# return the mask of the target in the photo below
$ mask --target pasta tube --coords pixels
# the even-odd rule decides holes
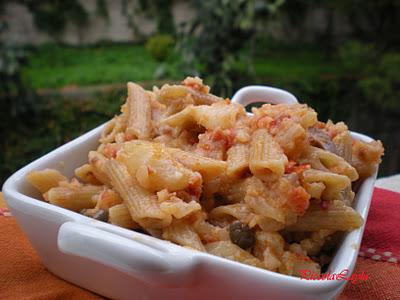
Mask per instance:
[[[126,167],[121,163],[115,160],[108,160],[104,165],[104,170],[110,179],[113,186],[123,199],[123,202],[127,207],[131,215],[133,220],[145,228],[160,228],[168,226],[171,223],[172,217],[161,210],[157,202],[157,198],[155,195],[141,187],[137,182],[129,173]]]
[[[268,178],[271,173],[279,176],[283,176],[285,169],[285,165],[289,162],[279,145],[268,132],[266,129],[258,129],[253,133],[252,140],[250,146],[249,166],[252,173],[260,179],[264,179]]]
[[[231,147],[227,152],[227,175],[232,178],[240,178],[249,171],[249,146],[246,144],[236,144]]]
[[[95,176],[93,172],[93,166],[89,164],[85,164],[80,167],[76,168],[74,174],[75,172],[76,177],[77,177],[83,181],[83,182],[88,183],[95,185],[100,185],[102,184]]]
[[[125,204],[120,204],[110,207],[108,213],[109,217],[108,221],[112,224],[126,228],[130,229],[134,229],[139,228],[139,225],[133,221],[128,209]]]
[[[194,171],[199,172],[202,176],[204,181],[208,181],[218,176],[222,175],[225,171],[227,167],[227,163],[225,161],[217,160],[202,156],[196,154],[191,152],[181,150],[177,148],[167,148],[167,151],[178,161],[188,168]]]
[[[101,186],[89,185],[85,185],[80,187],[75,188],[61,187],[56,187],[52,188],[45,194],[45,198],[49,203],[65,208],[75,211],[88,208],[93,208],[96,204],[96,200],[92,197],[101,193],[105,188]]]
[[[161,123],[171,125],[169,126],[187,127],[191,124],[198,124],[209,130],[224,129],[228,129],[234,127],[237,117],[245,114],[244,108],[239,105],[229,104],[229,102],[222,101],[213,104],[210,106],[205,105],[197,106],[189,105],[183,110],[163,120]]]
[[[303,176],[304,182],[308,183],[321,182],[325,185],[325,189],[323,190],[321,198],[325,200],[335,200],[340,199],[340,195],[341,191],[352,185],[351,184],[350,179],[346,176],[324,171],[310,169],[303,172]]]
[[[359,227],[363,224],[363,219],[354,209],[345,205],[342,201],[336,200],[331,203],[327,209],[324,209],[316,205],[309,208],[309,209],[304,216],[298,218],[296,223],[286,228],[289,231],[315,231],[324,229],[336,231],[345,231],[355,229]]]
[[[104,166],[107,159],[105,156],[100,153],[96,151],[90,151],[89,154],[89,162],[92,167],[92,172],[93,174],[96,178],[98,180],[102,183],[108,186],[111,186],[110,180],[104,170]]]
[[[54,169],[45,169],[43,170],[30,172],[26,177],[27,181],[43,194],[44,193],[48,191],[50,189],[59,185],[59,182],[68,180],[65,176],[64,176],[58,171]]]
[[[141,139],[150,139],[152,131],[151,116],[151,106],[150,97],[143,88],[136,84],[129,82],[128,85],[128,96],[127,100],[128,116],[128,121],[126,133],[131,135],[136,138]]]
[[[163,229],[162,237],[165,239],[186,247],[189,247],[201,251],[205,251],[204,245],[202,243],[199,236],[192,226],[183,222],[179,222],[175,221],[169,226]]]
[[[232,260],[253,266],[261,268],[265,268],[265,265],[258,259],[245,250],[242,249],[238,246],[229,241],[220,241],[216,242],[210,243],[205,246],[208,253],[224,258]]]

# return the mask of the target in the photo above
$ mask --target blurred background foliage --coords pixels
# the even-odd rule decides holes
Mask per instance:
[[[400,171],[400,40],[400,2],[385,0],[321,0],[212,0],[208,1],[192,0],[187,3],[191,9],[191,17],[180,23],[174,21],[173,6],[175,1],[150,0],[122,1],[123,12],[139,41],[129,43],[102,42],[89,45],[69,46],[62,43],[60,38],[68,26],[74,26],[79,30],[90,24],[92,18],[81,1],[45,1],[28,0],[21,1],[29,10],[38,29],[54,38],[54,43],[36,46],[15,44],[12,38],[3,35],[7,30],[7,20],[0,17],[0,84],[1,118],[0,133],[3,137],[0,146],[0,181],[25,164],[102,123],[117,113],[126,93],[123,84],[128,81],[137,81],[149,87],[155,78],[164,82],[176,82],[188,75],[199,75],[211,86],[214,93],[230,97],[240,87],[250,84],[263,84],[284,88],[296,95],[299,99],[315,108],[321,120],[346,121],[352,130],[365,133],[383,141],[386,151],[380,175],[396,174]],[[96,0],[96,16],[110,22],[110,1]],[[306,21],[317,10],[323,11],[324,21],[320,28],[311,28]],[[136,14],[141,14],[156,25],[151,37],[145,34]],[[349,29],[345,33],[337,32],[337,22],[347,21]],[[110,86],[105,90],[93,88],[88,94],[86,86]],[[4,14],[4,8],[8,1],[0,1],[0,14]],[[279,38],[271,34],[275,29],[282,32]]]

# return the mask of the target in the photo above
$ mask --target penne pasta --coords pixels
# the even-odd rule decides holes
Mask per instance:
[[[308,155],[309,159],[304,160],[304,162],[309,163],[312,168],[319,170],[328,171],[337,174],[346,176],[352,181],[358,180],[359,176],[355,168],[348,163],[345,159],[331,152],[315,147],[310,147],[307,155]]]
[[[349,163],[351,163],[352,157],[352,139],[348,130],[342,132],[333,138],[332,140],[336,147],[336,154],[343,158]]]
[[[112,143],[117,141],[117,136],[124,133],[126,129],[126,120],[125,115],[120,115],[122,116],[116,116],[106,124],[105,128],[103,131],[99,140],[102,144]]]
[[[316,199],[321,199],[323,191],[324,191],[326,187],[324,183],[320,182],[313,182],[309,183],[305,182],[304,181],[303,186],[309,195],[310,193],[310,197]]]
[[[105,162],[108,160],[105,156],[100,153],[96,151],[90,151],[89,154],[89,162],[92,167],[92,172],[95,178],[102,183],[110,187],[112,185],[111,184],[110,180],[105,172],[104,168]]]
[[[93,166],[89,164],[85,164],[75,169],[75,176],[83,181],[83,182],[95,185],[100,185],[103,183],[99,181],[94,174]]]
[[[43,194],[49,190],[54,187],[57,187],[61,181],[65,181],[68,179],[64,176],[58,171],[54,169],[45,169],[43,170],[30,172],[26,177],[27,181],[38,190]]]
[[[354,229],[359,227],[363,224],[363,220],[359,214],[352,208],[345,205],[342,201],[336,200],[331,203],[327,209],[323,209],[317,205],[311,207],[304,216],[298,218],[296,223],[286,228],[289,231],[313,231],[322,230],[345,231]]]
[[[152,131],[151,116],[151,106],[150,97],[143,88],[136,84],[129,81],[128,86],[128,96],[127,100],[128,118],[126,133],[130,135],[135,138],[148,140],[151,136]]]
[[[160,209],[164,212],[172,216],[177,219],[181,219],[201,210],[201,206],[198,202],[194,201],[193,200],[188,203],[177,197],[173,196],[171,199],[160,203]]]
[[[136,229],[141,227],[135,222],[133,220],[130,214],[128,209],[125,204],[118,204],[109,208],[108,215],[109,215],[108,220],[110,223],[124,228],[131,229]]]
[[[340,195],[341,191],[351,186],[351,180],[346,176],[324,171],[311,169],[303,172],[304,182],[308,183],[321,182],[326,186],[321,195],[321,199],[332,201],[330,200],[335,200],[340,199]]]
[[[179,222],[175,221],[169,226],[163,229],[162,237],[167,240],[171,241],[178,244],[182,246],[189,247],[201,251],[205,251],[204,245],[203,245],[199,236],[192,226],[188,224],[183,222]]]
[[[266,129],[258,129],[253,133],[252,140],[250,146],[249,163],[249,167],[252,173],[256,176],[261,179],[268,179],[269,175],[273,174],[278,176],[282,176],[284,174],[285,166],[288,162],[287,158],[284,154],[278,143],[271,136]]]
[[[202,81],[196,84],[197,88],[193,88],[194,85],[187,86],[181,85],[165,85],[156,93],[158,101],[165,104],[169,104],[175,101],[182,101],[183,98],[189,97],[193,99],[193,103],[197,105],[210,105],[216,102],[223,100],[222,98],[213,95],[208,93],[209,89],[208,87],[203,85]]]
[[[360,141],[354,141],[352,148],[352,158],[351,163],[356,169],[362,179],[363,179],[371,175],[375,172],[377,164],[381,163],[381,157],[384,152],[381,141],[373,141],[369,143],[364,142]]]
[[[175,148],[167,148],[167,150],[175,159],[186,167],[193,171],[198,172],[202,175],[204,181],[208,181],[218,176],[222,175],[225,171],[227,167],[227,163],[223,161],[219,160],[212,159],[207,157],[201,156],[191,152],[185,151]]]
[[[100,193],[105,189],[102,186],[86,185],[79,187],[75,188],[63,187],[55,187],[46,192],[45,198],[49,203],[65,208],[75,211],[80,211],[81,209],[92,208],[96,207],[96,200],[92,197]]]
[[[220,241],[216,242],[210,243],[205,246],[208,253],[224,258],[239,262],[253,266],[261,268],[265,268],[265,265],[258,259],[246,251],[229,241]]]
[[[227,176],[233,178],[237,179],[242,177],[249,172],[249,146],[246,144],[236,144],[230,148],[227,152]]]
[[[229,104],[229,102],[223,101],[214,103],[210,106],[205,105],[197,106],[189,105],[183,110],[163,120],[161,123],[183,128],[196,124],[200,125],[209,130],[222,129],[228,129],[234,127],[236,121],[239,116],[245,114],[244,108],[238,105]]]
[[[163,212],[158,205],[156,196],[148,191],[141,187],[133,177],[129,175],[127,168],[122,164],[114,160],[110,160],[105,163],[104,168],[105,172],[111,180],[112,185],[122,198],[124,203],[127,207],[131,215],[133,220],[145,228],[160,228],[168,226],[172,220],[171,216]]]

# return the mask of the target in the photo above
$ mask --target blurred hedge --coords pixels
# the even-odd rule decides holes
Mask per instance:
[[[16,119],[12,124],[8,124],[8,130],[1,133],[5,136],[0,144],[0,150],[2,154],[0,157],[0,183],[2,182],[16,170],[33,160],[45,154],[59,146],[75,138],[108,120],[118,113],[121,105],[125,100],[125,91],[116,91],[104,96],[95,94],[92,98],[84,100],[64,99],[41,99],[41,110],[21,120]]]
[[[285,78],[258,78],[258,84],[272,85],[286,89],[296,95],[300,101],[309,104],[317,111],[321,120],[331,119],[336,122],[345,121],[351,130],[369,135],[376,139],[382,140],[385,148],[385,155],[380,170],[380,176],[400,173],[400,52],[394,52],[381,53],[371,45],[365,44],[355,41],[350,41],[338,49],[335,61],[337,65],[335,72],[317,74],[311,77]]]

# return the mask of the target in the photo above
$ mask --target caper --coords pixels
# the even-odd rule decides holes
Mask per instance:
[[[229,227],[229,232],[231,241],[238,246],[243,249],[247,249],[255,245],[255,237],[254,233],[248,226],[244,224],[239,221],[234,221]]]
[[[93,216],[94,219],[101,221],[107,222],[108,218],[108,212],[105,210],[100,209],[100,210],[97,211]]]
[[[219,206],[224,204],[225,202],[226,204],[226,200],[225,197],[220,194],[217,193],[213,195],[216,207],[217,206]]]

